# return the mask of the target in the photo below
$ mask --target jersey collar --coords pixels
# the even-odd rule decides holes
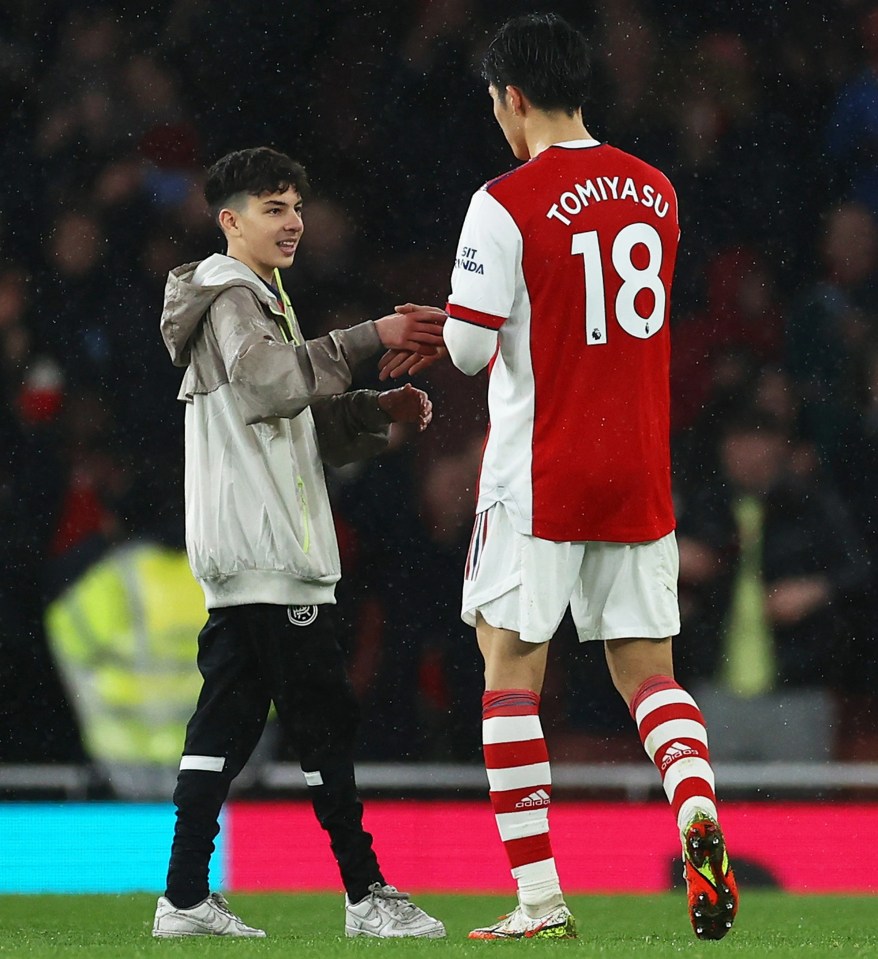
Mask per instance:
[[[567,149],[575,149],[595,147],[601,145],[600,142],[594,139],[576,139],[578,140],[563,141],[551,144],[551,146]]]

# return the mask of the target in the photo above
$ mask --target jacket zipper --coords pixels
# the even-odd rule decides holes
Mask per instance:
[[[279,270],[275,268],[273,277],[280,296],[279,306],[282,308],[284,323],[278,323],[283,337],[286,343],[292,342],[296,346],[301,345],[295,333],[295,314],[290,300],[283,286]],[[302,549],[306,555],[310,550],[310,522],[308,504],[303,477],[299,473],[296,477],[296,487],[300,505],[303,522],[303,538]]]

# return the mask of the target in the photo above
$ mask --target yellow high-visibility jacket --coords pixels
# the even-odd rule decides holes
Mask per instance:
[[[123,545],[108,552],[47,608],[46,624],[50,645],[66,686],[89,755],[95,762],[143,764],[177,764],[182,750],[186,724],[193,711],[202,680],[196,668],[197,636],[206,619],[203,595],[190,570],[186,552],[146,542]]]

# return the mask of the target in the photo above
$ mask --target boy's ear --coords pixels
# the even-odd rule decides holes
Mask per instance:
[[[237,236],[240,232],[240,228],[238,222],[238,215],[236,211],[230,208],[223,208],[219,213],[218,218],[218,222],[224,233]]]

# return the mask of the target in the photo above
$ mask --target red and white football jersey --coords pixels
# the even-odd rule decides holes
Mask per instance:
[[[668,179],[656,169],[611,145],[583,140],[554,145],[517,169],[486,184],[473,198],[462,229],[447,307],[449,318],[498,332],[498,349],[490,368],[488,398],[490,424],[480,472],[477,511],[503,501],[518,532],[556,541],[644,542],[666,535],[675,525],[671,495],[669,439],[669,317],[671,285],[679,238],[676,194]]]

